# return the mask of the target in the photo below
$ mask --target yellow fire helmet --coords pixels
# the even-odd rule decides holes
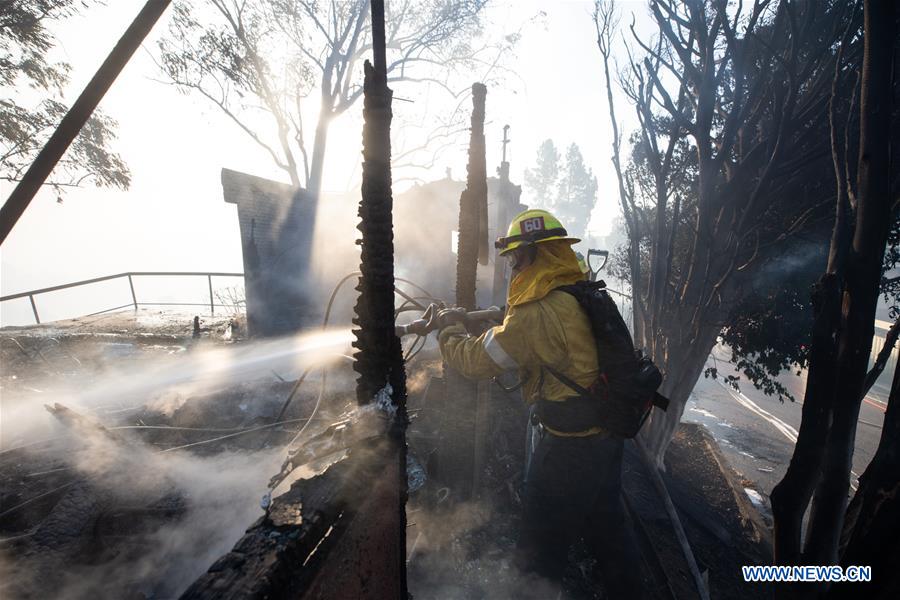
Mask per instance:
[[[499,249],[501,256],[523,245],[530,245],[555,240],[563,240],[572,244],[580,242],[580,239],[569,237],[567,232],[559,220],[546,210],[532,209],[519,214],[515,217],[511,223],[506,237],[498,238],[495,244],[495,248]]]

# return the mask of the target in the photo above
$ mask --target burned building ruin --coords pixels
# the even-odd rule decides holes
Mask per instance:
[[[249,334],[253,336],[276,336],[294,333],[310,324],[311,297],[307,289],[316,217],[316,200],[305,190],[274,181],[228,169],[222,169],[221,180],[225,202],[237,205],[245,279],[246,307]]]

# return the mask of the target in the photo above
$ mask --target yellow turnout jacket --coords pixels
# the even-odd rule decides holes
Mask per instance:
[[[594,383],[599,375],[596,347],[588,318],[574,297],[555,288],[573,283],[584,278],[576,257],[567,241],[552,241],[539,244],[535,262],[512,279],[508,295],[508,306],[504,322],[477,337],[469,336],[462,325],[447,327],[439,335],[440,348],[446,363],[468,378],[481,379],[494,377],[506,370],[517,369],[523,385],[523,397],[530,405],[539,400],[562,401],[578,394],[541,367],[550,366],[586,388]],[[563,436],[584,436],[603,432],[596,427],[575,433],[563,433],[547,428],[553,434]]]

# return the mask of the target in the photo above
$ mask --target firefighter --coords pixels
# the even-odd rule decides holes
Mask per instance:
[[[549,366],[584,387],[590,387],[599,377],[597,350],[588,317],[572,295],[554,289],[586,278],[571,245],[577,242],[554,216],[545,210],[529,210],[518,215],[509,226],[508,235],[495,243],[501,255],[511,260],[512,275],[508,291],[505,321],[477,337],[469,336],[460,321],[463,313],[452,308],[435,312],[443,360],[467,378],[480,379],[495,377],[506,370],[518,370],[525,399],[537,430],[526,474],[523,522],[517,549],[517,564],[559,585],[565,569],[568,547],[582,536],[598,560],[604,584],[610,598],[641,598],[640,560],[633,532],[627,527],[620,495],[623,440],[607,434],[602,423],[574,414],[560,423],[539,417],[541,402],[565,403],[575,392],[545,370]]]

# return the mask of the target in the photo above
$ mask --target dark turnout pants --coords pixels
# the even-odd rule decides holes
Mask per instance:
[[[605,589],[609,598],[638,598],[642,597],[641,561],[633,531],[627,524],[620,495],[623,440],[594,435],[585,437],[560,437],[545,433],[534,453],[525,484],[525,501],[522,530],[519,545],[519,559],[525,569],[555,582],[561,582],[566,565],[569,546],[581,536],[598,561]]]

